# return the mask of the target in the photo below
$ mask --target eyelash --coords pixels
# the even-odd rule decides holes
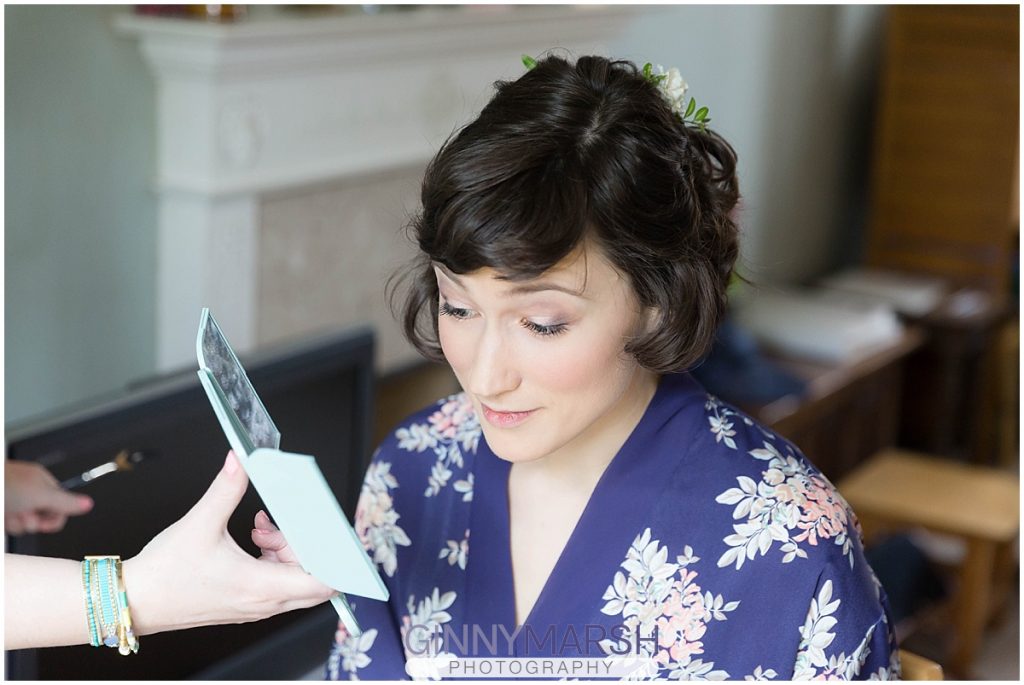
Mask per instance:
[[[522,322],[523,327],[543,337],[550,337],[558,335],[564,332],[568,329],[566,324],[545,325],[538,324],[527,320]],[[457,320],[463,320],[469,318],[469,310],[465,309],[452,307],[447,301],[442,301],[439,306],[439,314],[445,316],[451,316]]]

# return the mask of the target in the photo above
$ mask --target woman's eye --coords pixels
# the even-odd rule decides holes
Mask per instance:
[[[451,316],[456,319],[465,319],[470,317],[471,313],[469,310],[460,308],[453,307],[446,301],[442,301],[439,307],[439,314],[445,316]]]
[[[565,331],[568,328],[566,324],[543,325],[527,320],[523,322],[523,326],[537,334],[543,336],[552,336],[557,335]]]
[[[536,323],[525,319],[522,323],[523,327],[540,336],[554,336],[563,332],[568,328],[567,324],[559,324],[545,325]],[[438,310],[440,316],[450,316],[457,320],[464,320],[472,317],[472,311],[468,309],[454,307],[445,300],[441,299]]]

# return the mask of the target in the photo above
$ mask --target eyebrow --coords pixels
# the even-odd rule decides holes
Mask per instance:
[[[513,285],[507,292],[508,295],[516,295],[527,294],[551,290],[562,292],[574,296],[587,299],[582,291],[571,289],[556,283],[541,281],[540,282],[524,283]],[[463,290],[467,290],[462,280],[445,266],[438,262],[433,262],[444,274]]]

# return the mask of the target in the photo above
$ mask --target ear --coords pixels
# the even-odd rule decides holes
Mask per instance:
[[[634,320],[632,329],[630,333],[627,337],[627,345],[634,344],[638,341],[645,339],[648,335],[656,329],[661,318],[661,311],[660,307],[648,306],[641,309]]]
[[[661,319],[661,307],[649,306],[644,308],[641,314],[642,331],[645,333],[652,331]]]

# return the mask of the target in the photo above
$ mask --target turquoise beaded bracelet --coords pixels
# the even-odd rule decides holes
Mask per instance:
[[[115,555],[106,556],[86,556],[82,563],[82,571],[90,644],[95,647],[102,645],[112,648],[118,648],[119,653],[124,655],[137,652],[139,648],[138,640],[133,629],[122,573],[122,563],[120,557]]]
[[[96,647],[100,646],[99,638],[95,620],[94,609],[92,598],[91,573],[91,568],[92,564],[87,560],[83,560],[82,565],[83,587],[86,605],[86,614],[91,646]]]

